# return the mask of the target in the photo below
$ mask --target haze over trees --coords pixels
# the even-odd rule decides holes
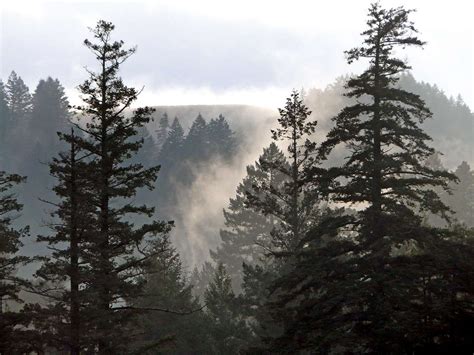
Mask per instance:
[[[249,142],[261,137],[250,120],[237,122],[234,115],[250,113],[236,106],[224,118],[226,107],[182,109],[182,115],[174,108],[131,107],[141,92],[125,84],[120,76],[121,64],[132,59],[136,49],[115,38],[113,23],[101,20],[91,30],[92,39],[83,41],[97,65],[87,70],[88,78],[78,87],[83,103],[71,108],[60,81],[49,77],[39,82],[33,94],[14,70],[0,89],[0,354],[253,354],[296,353],[327,354],[372,353],[380,354],[473,353],[474,345],[474,174],[465,152],[472,148],[473,114],[461,98],[449,98],[435,85],[416,82],[404,57],[404,48],[424,46],[411,19],[412,11],[402,7],[386,9],[377,3],[370,6],[361,44],[345,52],[348,63],[361,62],[366,68],[351,76],[340,77],[324,90],[292,91],[267,131],[273,140],[256,153],[248,149]],[[186,199],[198,180],[204,188],[220,182],[203,178],[207,169],[240,170],[243,154],[252,155],[227,204],[222,207],[222,224],[212,232],[217,244],[199,241],[210,257],[193,260],[182,241],[201,238],[196,229],[180,228],[195,219],[191,206],[196,204],[204,212],[215,206]],[[29,253],[22,252],[22,242],[29,244]],[[456,145],[458,154],[448,151]]]

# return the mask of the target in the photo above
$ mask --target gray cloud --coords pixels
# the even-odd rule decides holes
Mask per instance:
[[[39,1],[13,10],[7,6],[1,16],[1,49],[0,75],[4,80],[13,68],[33,87],[40,77],[50,75],[59,78],[67,88],[72,89],[86,77],[82,65],[94,66],[93,59],[82,45],[83,39],[89,36],[86,26],[92,26],[99,17],[117,24],[116,36],[130,45],[138,45],[138,52],[123,68],[123,76],[135,85],[143,84],[152,92],[174,88],[198,89],[204,87],[216,92],[252,88],[318,86],[323,86],[341,74],[359,70],[358,66],[350,67],[344,62],[343,51],[359,43],[358,33],[363,29],[367,0],[356,5],[349,2],[340,2],[322,5],[299,1],[298,5],[283,8],[276,3],[266,8],[247,1],[238,8],[234,3],[228,12],[208,0],[199,12],[192,6],[152,5],[148,2],[47,2]],[[447,10],[446,22],[440,23],[436,17],[443,10],[441,6],[421,1],[407,3],[420,9],[417,18],[423,37],[430,41],[426,51],[409,52],[416,78],[436,83],[450,94],[461,93],[469,104],[473,104],[472,32],[466,31],[466,24],[451,16],[453,12]],[[231,10],[240,10],[238,15],[232,16]],[[273,6],[279,10],[275,15],[272,11]],[[284,17],[284,10],[288,10],[288,16]],[[250,16],[243,16],[248,9]],[[183,93],[183,104],[187,100]],[[467,8],[467,3],[459,3]]]

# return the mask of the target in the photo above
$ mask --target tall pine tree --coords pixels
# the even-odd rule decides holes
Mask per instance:
[[[267,215],[272,216],[278,223],[271,232],[269,249],[271,258],[264,266],[251,267],[247,265],[245,269],[244,298],[247,309],[247,313],[257,320],[255,331],[265,343],[271,343],[271,339],[279,336],[281,332],[280,327],[287,325],[289,316],[288,312],[282,312],[277,301],[279,293],[274,291],[276,282],[293,270],[295,254],[301,249],[304,238],[308,232],[318,224],[325,209],[322,205],[320,189],[317,182],[309,178],[313,174],[320,174],[322,170],[319,166],[316,155],[316,144],[310,140],[317,123],[308,119],[311,113],[304,103],[298,92],[293,91],[284,108],[280,109],[279,127],[272,131],[274,140],[283,142],[287,144],[287,159],[273,162],[262,162],[263,170],[273,169],[284,177],[283,182],[280,186],[272,186],[265,183],[255,184],[254,188],[256,193],[248,192],[246,206]],[[269,351],[267,344],[251,344],[252,348],[256,346]],[[257,300],[261,296],[264,300]]]
[[[271,215],[278,219],[281,224],[273,231],[272,235],[275,251],[291,252],[295,251],[301,239],[309,228],[317,221],[319,213],[319,189],[307,177],[310,172],[315,173],[317,168],[315,156],[316,150],[316,144],[309,139],[315,131],[317,122],[309,120],[310,111],[305,105],[298,92],[294,91],[287,100],[285,107],[279,110],[280,116],[278,120],[279,127],[271,132],[275,141],[281,141],[288,144],[287,150],[288,154],[287,160],[262,161],[263,170],[274,170],[285,176],[286,180],[279,189],[266,182],[254,184],[255,193],[247,193],[247,205],[267,215]]]
[[[137,90],[127,87],[118,75],[120,65],[135,52],[135,48],[125,49],[123,41],[112,41],[113,23],[100,20],[92,31],[95,43],[85,39],[84,44],[93,54],[99,66],[99,72],[90,72],[90,76],[79,88],[85,105],[75,108],[88,120],[84,127],[77,125],[87,136],[77,139],[78,147],[89,155],[88,171],[89,177],[94,183],[93,196],[89,203],[95,207],[92,226],[96,232],[90,237],[89,254],[89,264],[92,271],[87,283],[88,291],[95,298],[94,309],[95,316],[90,327],[95,336],[95,341],[100,354],[113,354],[125,352],[135,333],[128,327],[139,311],[129,305],[133,300],[142,295],[144,269],[156,253],[149,240],[169,231],[170,223],[154,220],[147,224],[146,219],[153,216],[154,209],[145,205],[135,205],[132,200],[138,189],[144,188],[153,189],[159,167],[144,168],[140,163],[130,164],[126,161],[134,156],[143,144],[142,140],[133,140],[138,130],[149,122],[153,109],[147,107],[134,110],[130,116],[124,113],[137,98]],[[145,222],[136,227],[132,220],[141,217]]]
[[[431,139],[419,126],[420,122],[430,117],[431,113],[419,97],[398,87],[397,83],[401,73],[409,69],[408,64],[394,56],[396,48],[411,46],[419,47],[424,44],[415,35],[417,30],[408,18],[411,11],[399,8],[384,10],[378,3],[371,5],[363,45],[347,52],[348,63],[364,58],[370,62],[367,70],[347,82],[347,96],[356,99],[356,103],[346,107],[333,119],[335,125],[319,149],[320,157],[327,158],[334,148],[342,144],[350,154],[341,166],[331,167],[324,176],[324,184],[333,202],[355,205],[360,211],[352,216],[335,216],[326,219],[310,232],[304,240],[305,250],[301,250],[295,269],[280,282],[280,287],[288,293],[282,297],[279,306],[283,307],[299,299],[292,311],[292,325],[285,329],[285,334],[275,346],[288,346],[309,351],[344,351],[388,353],[414,350],[420,342],[434,342],[435,338],[430,336],[426,316],[419,304],[427,304],[417,291],[422,288],[425,275],[419,265],[424,263],[436,243],[441,242],[439,230],[423,225],[418,211],[436,213],[446,217],[449,210],[441,201],[433,189],[437,187],[445,188],[453,176],[447,172],[434,170],[424,163],[435,151],[425,143]],[[421,330],[415,336],[413,329]]]

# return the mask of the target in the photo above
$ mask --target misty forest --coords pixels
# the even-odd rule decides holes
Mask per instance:
[[[474,114],[461,97],[451,97],[435,84],[416,80],[405,52],[426,46],[409,8],[385,8],[377,2],[369,7],[365,23],[353,30],[361,41],[343,53],[354,74],[343,74],[325,88],[294,89],[273,110],[247,105],[213,105],[137,107],[136,100],[145,88],[128,86],[121,78],[122,63],[132,66],[136,47],[117,38],[114,23],[103,20],[91,25],[88,39],[76,38],[96,64],[83,68],[86,81],[76,84],[82,104],[71,105],[62,83],[45,72],[35,88],[29,88],[15,70],[0,83],[0,354],[472,354],[474,350],[474,177],[472,153]]]

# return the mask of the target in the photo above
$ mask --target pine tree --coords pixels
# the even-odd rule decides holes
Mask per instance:
[[[40,80],[37,86],[32,99],[32,117],[29,129],[34,132],[37,140],[45,147],[52,150],[57,147],[58,141],[55,132],[59,131],[63,132],[67,131],[69,115],[69,103],[62,86],[58,80],[49,77],[45,80]]]
[[[137,135],[142,141],[142,147],[137,153],[129,162],[136,163],[141,163],[144,167],[148,167],[153,165],[156,163],[157,147],[154,140],[147,127],[144,126],[137,130]]]
[[[409,213],[409,208],[400,206],[396,201],[402,199],[420,204],[421,208],[429,208],[441,213],[446,212],[446,207],[441,204],[430,189],[416,189],[420,186],[445,186],[452,175],[432,170],[421,163],[435,152],[425,142],[431,139],[418,125],[432,115],[419,96],[396,87],[400,73],[410,69],[409,65],[393,56],[394,48],[398,46],[410,46],[421,47],[424,43],[412,35],[416,30],[408,18],[411,11],[400,8],[386,10],[380,8],[380,4],[373,4],[369,11],[368,29],[362,34],[365,38],[364,45],[346,52],[349,64],[364,57],[370,60],[370,67],[360,75],[349,80],[346,87],[349,91],[346,95],[358,99],[366,96],[371,99],[366,103],[361,102],[343,109],[334,120],[335,126],[329,133],[326,141],[321,148],[322,155],[326,157],[337,144],[345,144],[350,150],[352,155],[342,168],[333,168],[330,173],[331,177],[348,176],[350,180],[334,190],[337,202],[367,202],[371,205],[366,214],[370,215],[369,231],[373,239],[379,239],[384,233],[382,214],[388,212]],[[390,153],[384,149],[388,147],[396,147],[397,151]]]
[[[227,161],[231,159],[234,155],[237,147],[237,143],[234,132],[231,129],[229,125],[223,116],[219,114],[219,117],[210,121],[207,126],[208,135],[209,143],[209,153],[211,156],[216,155],[220,156]]]
[[[235,198],[230,199],[228,208],[224,209],[225,229],[220,230],[220,237],[223,243],[214,251],[210,251],[213,260],[224,265],[232,280],[233,289],[240,293],[243,273],[242,268],[243,263],[254,265],[261,263],[264,256],[273,247],[270,234],[277,225],[279,220],[271,215],[266,216],[252,208],[247,206],[247,194],[251,193],[257,195],[254,186],[259,185],[271,186],[274,190],[280,190],[287,177],[276,169],[270,167],[285,164],[286,159],[275,143],[271,143],[269,147],[264,149],[262,154],[254,165],[247,166],[247,175],[238,186]],[[263,193],[259,197],[264,198]]]
[[[223,264],[218,264],[212,281],[209,285],[204,294],[205,303],[207,307],[207,314],[211,321],[211,325],[209,331],[212,341],[212,351],[209,353],[218,354],[239,354],[248,340],[250,334],[244,319],[240,313],[238,301],[232,289],[231,280]]]
[[[405,290],[414,306],[416,312],[404,312],[404,317],[399,317],[397,326],[403,328],[406,333],[406,338],[404,342],[409,344],[408,351],[422,354],[427,353],[450,353],[463,354],[471,353],[474,349],[474,341],[471,335],[474,328],[474,286],[472,282],[474,276],[474,229],[467,229],[463,226],[451,226],[450,230],[442,229],[436,229],[431,231],[432,242],[427,245],[425,252],[415,257],[415,262],[401,270],[407,275],[418,277],[418,282],[405,283]]]
[[[318,187],[308,180],[307,176],[310,171],[314,175],[318,170],[315,158],[316,146],[309,138],[315,131],[316,121],[309,121],[310,111],[304,104],[297,91],[293,91],[284,108],[280,109],[279,128],[272,131],[273,139],[279,141],[288,142],[288,160],[281,160],[262,162],[263,171],[272,169],[287,177],[282,187],[278,189],[264,182],[253,186],[257,194],[247,193],[248,200],[247,205],[265,214],[274,216],[281,223],[272,233],[273,242],[276,251],[292,252],[296,250],[301,239],[310,226],[317,222],[319,211],[319,192]]]
[[[279,334],[282,321],[275,313],[285,313],[278,309],[272,310],[277,294],[272,294],[271,287],[274,282],[292,269],[293,256],[298,250],[305,234],[318,222],[321,215],[320,195],[317,184],[308,179],[309,174],[320,173],[315,156],[317,146],[309,138],[315,132],[316,122],[309,121],[310,112],[301,99],[298,92],[294,91],[288,99],[284,108],[280,110],[279,127],[272,131],[274,140],[288,143],[288,158],[280,153],[273,142],[272,147],[279,152],[280,158],[269,160],[261,159],[260,164],[263,175],[270,176],[274,179],[257,179],[252,182],[252,189],[245,192],[245,207],[252,211],[271,218],[273,222],[271,230],[266,237],[267,241],[266,251],[261,253],[262,260],[260,265],[250,264],[244,266],[245,274],[244,293],[241,297],[245,315],[252,320],[253,329],[266,343]],[[252,341],[245,345],[253,350],[259,347],[261,351],[268,351],[267,345]],[[264,296],[263,300],[256,300],[260,296]]]
[[[176,160],[181,156],[181,151],[183,147],[184,139],[184,131],[177,117],[176,116],[168,132],[167,137],[161,148],[159,156],[159,161],[164,167],[168,168],[177,162]]]
[[[353,223],[353,217],[344,210],[332,211],[327,209],[318,224],[309,230],[301,242],[301,248],[291,255],[293,260],[289,267],[270,278],[265,274],[265,280],[270,279],[264,291],[267,295],[266,310],[260,317],[268,318],[269,313],[272,323],[280,327],[271,332],[261,332],[263,344],[258,348],[269,351],[322,353],[343,352],[347,348],[355,352],[363,352],[362,339],[352,333],[353,319],[348,311],[351,304],[345,300],[351,296],[346,289],[350,288],[354,281],[349,276],[354,272],[353,265],[344,261],[349,260],[354,249],[351,232],[347,227]],[[346,322],[345,312],[348,313]]]
[[[442,153],[437,151],[430,156],[422,163],[427,167],[433,170],[444,171],[448,171],[443,165],[441,158]],[[429,211],[423,211],[422,214],[424,217],[426,223],[432,226],[439,227],[445,227],[450,223],[446,219],[441,216],[437,214],[430,213]],[[432,187],[432,189],[441,199],[446,204],[446,197],[450,195],[451,191],[447,191],[442,187]]]
[[[78,112],[83,114],[88,120],[84,127],[76,126],[86,133],[86,137],[77,139],[78,146],[89,156],[87,171],[94,187],[90,204],[94,206],[95,210],[91,226],[96,232],[90,238],[88,262],[91,270],[87,285],[88,291],[95,299],[94,308],[94,318],[90,328],[95,337],[98,352],[102,354],[112,354],[124,352],[135,334],[128,326],[139,311],[128,305],[137,297],[142,296],[144,268],[156,253],[149,241],[169,231],[171,224],[159,221],[145,222],[153,215],[154,209],[145,205],[137,206],[131,200],[139,189],[144,188],[152,189],[158,173],[159,167],[144,168],[141,164],[128,164],[127,160],[134,156],[142,145],[142,141],[133,139],[139,129],[149,122],[153,110],[147,107],[137,109],[129,116],[123,113],[137,98],[138,92],[134,89],[126,86],[118,75],[119,66],[135,52],[135,48],[124,50],[122,41],[113,41],[111,37],[115,26],[111,23],[100,20],[92,30],[96,43],[87,40],[83,42],[93,54],[100,68],[98,73],[90,72],[90,78],[78,87],[85,105],[76,108]],[[132,216],[136,219],[141,217],[144,222],[137,228],[132,222]]]
[[[385,10],[378,3],[371,5],[363,45],[347,52],[348,63],[361,59],[369,59],[369,68],[347,82],[347,96],[356,99],[356,103],[346,107],[333,119],[335,125],[319,149],[320,156],[326,159],[336,146],[343,145],[350,153],[343,165],[329,168],[324,179],[332,200],[339,203],[362,204],[361,211],[353,215],[329,217],[308,234],[305,241],[307,248],[301,251],[295,270],[285,277],[284,290],[303,290],[287,296],[284,305],[296,299],[301,300],[292,315],[294,327],[285,328],[284,342],[276,342],[276,346],[284,344],[311,351],[345,351],[385,353],[411,351],[415,341],[435,341],[426,333],[423,314],[418,305],[425,303],[415,291],[421,287],[423,278],[419,266],[440,236],[436,229],[423,225],[419,210],[447,216],[448,210],[433,190],[434,187],[446,188],[448,181],[454,177],[446,172],[431,169],[423,163],[435,151],[425,143],[430,139],[418,124],[432,115],[420,97],[397,87],[399,74],[411,68],[406,63],[393,55],[395,48],[410,46],[420,47],[424,44],[414,34],[416,30],[408,18],[411,11],[400,8]],[[421,329],[412,339],[413,329]]]
[[[50,345],[60,350],[64,350],[75,355],[94,348],[94,344],[90,341],[89,322],[92,314],[90,301],[86,295],[86,286],[91,270],[87,251],[90,244],[89,238],[92,234],[93,216],[95,211],[90,203],[92,187],[87,172],[87,164],[84,153],[77,145],[77,137],[72,129],[70,134],[61,134],[60,137],[68,143],[70,147],[68,152],[61,153],[50,164],[50,173],[57,180],[53,190],[60,202],[48,202],[56,207],[51,214],[53,235],[39,236],[37,241],[48,243],[48,247],[52,250],[52,254],[46,258],[35,276],[40,282],[36,287],[38,292],[47,299],[47,307],[38,310],[37,328],[42,329],[45,337]]]
[[[187,160],[192,161],[199,161],[206,160],[209,155],[209,139],[208,135],[207,124],[200,113],[193,122],[189,131],[184,141],[183,146],[183,156],[185,156]]]
[[[17,166],[12,162],[16,160],[21,163],[25,158],[28,146],[27,144],[18,146],[17,142],[22,141],[27,133],[27,128],[31,117],[32,99],[28,88],[20,77],[13,71],[12,72],[7,80],[6,89],[7,99],[9,110],[8,120],[6,124],[8,133],[5,137],[4,146],[6,150],[5,154],[11,157],[8,167],[25,174],[22,166]]]
[[[8,124],[10,120],[9,115],[9,110],[7,98],[7,94],[3,83],[0,79],[0,150],[1,154],[0,163],[3,168],[5,163],[3,162],[5,155],[5,150],[6,146],[5,143],[5,139],[8,133]]]
[[[160,119],[158,126],[158,129],[156,130],[157,144],[158,150],[161,150],[164,144],[168,137],[168,133],[170,129],[169,121],[167,113],[165,112]]]
[[[26,123],[26,129],[24,134],[30,137],[25,143],[21,145],[21,158],[18,169],[21,169],[22,173],[28,176],[36,176],[26,186],[26,193],[29,195],[40,195],[48,199],[52,197],[46,187],[52,183],[49,174],[47,163],[51,156],[57,155],[57,152],[65,149],[65,144],[58,140],[56,132],[66,132],[68,128],[70,115],[69,110],[69,104],[63,88],[57,79],[53,79],[49,77],[45,80],[40,80],[33,95],[32,104],[31,120]],[[37,209],[41,208],[39,201],[31,201],[28,205],[28,209]]]
[[[244,263],[242,269],[242,294],[239,295],[239,312],[245,318],[253,336],[246,338],[245,349],[247,353],[264,353],[269,350],[266,343],[275,338],[281,333],[280,324],[274,320],[278,318],[272,312],[272,305],[269,301],[273,297],[271,288],[273,284],[280,275],[280,265],[274,262],[273,258],[265,257],[260,263],[255,265]]]
[[[204,353],[209,345],[205,340],[207,336],[204,332],[204,320],[202,312],[198,312],[200,306],[197,300],[192,294],[192,286],[188,283],[179,254],[171,244],[170,239],[166,237],[154,243],[158,254],[150,264],[146,281],[145,292],[146,296],[137,300],[137,306],[144,309],[158,307],[170,312],[149,312],[140,317],[140,327],[144,329],[136,348],[148,348],[154,355],[161,347],[168,348],[173,354],[187,354],[191,349],[198,353]],[[153,344],[158,345],[153,350]]]
[[[15,174],[8,174],[0,170],[0,354],[10,354],[20,350],[21,329],[28,326],[29,320],[24,314],[8,310],[13,303],[22,303],[19,296],[20,288],[28,284],[24,281],[16,276],[16,272],[18,267],[28,262],[28,257],[18,255],[18,251],[22,244],[20,239],[28,234],[28,227],[20,228],[16,228],[12,225],[17,213],[21,211],[22,205],[18,202],[13,189],[19,184],[25,181],[25,178]]]
[[[32,106],[32,98],[28,88],[20,77],[13,71],[12,71],[8,79],[6,86],[9,110],[10,110],[10,119],[13,125],[17,125],[23,120],[28,119],[31,112]]]
[[[445,199],[449,207],[454,211],[456,219],[461,223],[468,227],[474,227],[474,173],[467,162],[463,161],[457,168],[454,173],[459,182],[450,184],[452,195],[447,195]]]
[[[204,294],[214,275],[216,270],[216,266],[210,261],[206,261],[199,267],[195,266],[190,276],[190,283],[192,286],[193,295],[198,298],[201,303],[203,302]]]
[[[156,191],[155,196],[155,200],[160,209],[161,214],[169,215],[171,214],[169,210],[176,205],[176,201],[175,184],[182,181],[183,175],[183,154],[184,132],[178,118],[176,116],[169,130],[167,138],[159,152],[158,161],[162,168],[162,173],[159,179],[160,183],[159,187]]]

